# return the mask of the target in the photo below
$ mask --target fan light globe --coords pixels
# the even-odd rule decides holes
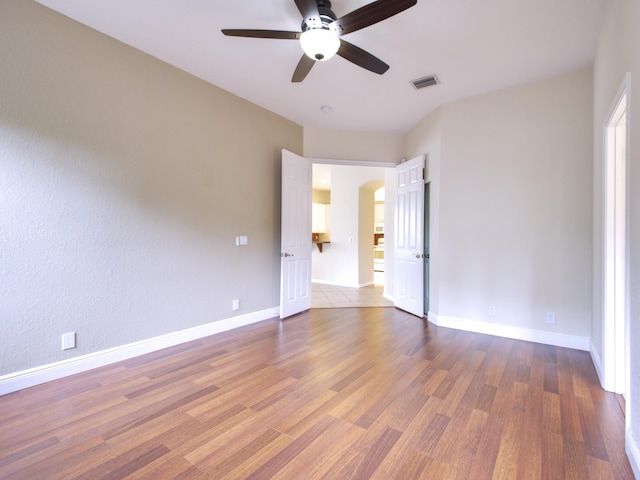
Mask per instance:
[[[340,41],[336,34],[331,30],[320,28],[307,30],[301,34],[300,41],[303,50],[308,57],[318,61],[326,61],[335,55],[340,46]]]

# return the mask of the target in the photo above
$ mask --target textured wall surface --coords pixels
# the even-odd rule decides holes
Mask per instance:
[[[403,153],[402,149],[404,140],[404,136],[400,134],[392,134],[372,132],[364,132],[329,130],[320,128],[306,127],[304,131],[304,156],[312,158],[347,160],[354,160],[372,162],[382,162],[399,163]]]
[[[303,128],[30,1],[4,0],[0,5],[0,332],[0,375],[10,373],[279,305],[280,153],[283,148],[302,154]],[[60,334],[77,331],[78,348],[61,352]],[[249,235],[249,246],[238,248],[233,242],[236,235]],[[231,312],[232,299],[240,299],[240,311]]]
[[[407,136],[407,157],[424,153],[429,155],[429,176],[432,182],[432,229],[431,310],[438,315],[459,319],[508,325],[530,330],[545,331],[588,338],[590,334],[591,220],[592,71],[586,70],[565,76],[475,97],[446,105],[419,124]],[[554,327],[545,323],[546,311],[556,311],[557,323]],[[495,307],[496,315],[488,316],[490,306]]]

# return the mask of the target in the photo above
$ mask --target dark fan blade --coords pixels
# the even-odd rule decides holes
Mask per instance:
[[[389,65],[388,65],[376,57],[362,49],[352,44],[341,39],[341,44],[337,54],[349,61],[363,68],[378,74],[383,74],[389,69]]]
[[[351,12],[336,20],[331,25],[339,35],[344,35],[372,25],[399,13],[417,4],[417,0],[378,0]]]
[[[321,28],[321,21],[319,11],[315,0],[294,0],[296,5],[302,16],[307,25],[314,28]]]
[[[295,83],[302,82],[316,62],[316,61],[312,59],[305,54],[303,54],[295,70],[292,78],[292,82]]]
[[[222,32],[224,35],[231,36],[256,38],[285,39],[300,39],[301,32],[266,30],[238,29],[223,29]]]

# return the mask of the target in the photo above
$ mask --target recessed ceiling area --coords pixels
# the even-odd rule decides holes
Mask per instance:
[[[303,52],[297,40],[239,38],[222,35],[221,29],[247,28],[301,31],[301,16],[293,0],[110,0],[36,0],[40,3],[88,26],[306,127],[403,134],[440,105],[464,98],[572,72],[592,65],[598,36],[609,0],[418,0],[417,5],[379,23],[347,35],[345,39],[381,59],[391,67],[385,74],[379,75],[360,68],[338,56],[315,65],[302,83],[291,83],[291,76]],[[333,0],[332,9],[339,17],[371,2],[366,0]],[[441,84],[418,90],[413,88],[411,81],[436,72]],[[331,105],[331,115],[324,114],[318,105]]]

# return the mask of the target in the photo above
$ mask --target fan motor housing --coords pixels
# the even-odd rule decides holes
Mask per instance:
[[[307,23],[307,19],[304,19],[302,23],[301,29],[303,32],[313,28],[323,28],[328,29],[330,24],[336,20],[337,20],[337,16],[331,9],[331,2],[328,0],[316,0],[317,7],[321,22],[321,25],[310,25]]]

